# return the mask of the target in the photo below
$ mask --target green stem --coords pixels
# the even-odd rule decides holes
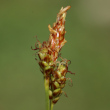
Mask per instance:
[[[50,106],[50,110],[53,110],[53,105],[55,104],[53,104],[51,99]]]
[[[49,78],[44,77],[44,81],[45,91],[46,103],[46,110],[49,110]]]

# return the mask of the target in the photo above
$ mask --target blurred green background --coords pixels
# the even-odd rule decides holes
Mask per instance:
[[[75,76],[68,73],[66,77],[70,77],[73,81],[73,87],[71,87],[67,84],[64,90],[67,93],[68,97],[67,99],[63,94],[61,98],[55,106],[53,110],[110,110],[110,42],[110,0],[49,0],[0,0],[0,110],[45,110],[45,96],[43,80],[43,76],[39,69],[38,65],[34,58],[36,57],[33,54],[36,52],[31,50],[31,46],[35,47],[34,46],[36,39],[33,37],[37,34],[39,41],[43,42],[49,38],[48,24],[52,25],[56,20],[56,16],[62,6],[65,7],[71,4],[71,9],[68,11],[66,19],[66,33],[65,37],[68,42],[66,43],[61,52],[63,57],[71,60],[72,64],[69,66],[69,70],[76,73]]]

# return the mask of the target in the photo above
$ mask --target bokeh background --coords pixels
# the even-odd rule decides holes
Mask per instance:
[[[54,110],[110,110],[110,1],[108,0],[0,0],[0,110],[45,110],[45,97],[43,77],[42,73],[40,71],[34,55],[32,55],[36,52],[31,50],[31,45],[33,48],[37,38],[33,38],[36,34],[40,42],[42,42],[49,39],[48,23],[52,26],[56,20],[56,16],[62,6],[65,7],[71,4],[71,9],[68,11],[66,19],[66,33],[65,37],[68,42],[66,43],[61,52],[63,57],[71,60],[72,64],[69,66],[69,70],[76,73],[75,75],[67,74],[67,77],[70,77],[73,81],[73,87],[71,87],[67,84],[64,90],[67,93],[68,97],[67,99],[63,94],[56,105],[54,106]]]

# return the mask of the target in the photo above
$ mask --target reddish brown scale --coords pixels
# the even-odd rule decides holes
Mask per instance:
[[[64,40],[64,34],[62,35],[61,31],[60,31],[60,28],[58,30],[59,31],[59,47],[61,48],[61,44],[63,41]],[[61,26],[62,26],[62,19],[60,20],[61,21]],[[62,32],[65,31],[63,30]],[[62,38],[61,38],[62,37]],[[62,39],[62,40],[61,39]]]
[[[62,70],[62,74],[61,72],[62,76],[65,76],[67,72],[66,68],[63,72]]]
[[[54,90],[58,88],[54,85],[54,81],[52,84],[52,86]]]
[[[49,95],[49,99],[52,99],[54,97],[50,96]]]
[[[57,100],[56,100],[51,101],[55,104],[59,101]]]
[[[43,62],[39,62],[39,66],[41,67],[42,70],[45,66],[41,63]]]
[[[48,56],[44,58],[44,61],[49,62],[50,61],[49,56]]]
[[[62,74],[60,75],[65,76],[68,70],[68,68],[67,68],[60,73]]]
[[[62,25],[62,19],[60,20],[61,22],[61,27]]]
[[[62,79],[60,78],[61,83],[65,83],[66,79],[66,77],[65,77]]]
[[[53,77],[54,75],[55,79],[58,79],[59,77],[56,70],[55,72],[54,70]]]
[[[59,48],[61,48],[61,40],[60,42],[61,36],[61,31],[59,31]]]
[[[63,34],[60,38],[60,46],[61,44],[62,43],[64,39]]]
[[[62,79],[64,80],[60,79],[60,83],[62,84],[66,84],[66,78]]]
[[[47,70],[45,70],[45,73],[49,75],[52,73],[53,69],[54,68],[50,68]]]
[[[55,35],[53,33],[52,37],[53,35],[53,39],[51,40],[52,44],[51,43],[52,47],[52,50],[54,50],[55,46]]]
[[[52,52],[49,50],[48,49],[48,53],[50,56]]]
[[[55,29],[56,31],[59,24],[59,22],[57,22],[55,26],[53,27],[54,31]]]

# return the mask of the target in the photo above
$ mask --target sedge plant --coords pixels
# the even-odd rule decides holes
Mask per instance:
[[[69,60],[62,58],[60,53],[61,49],[67,41],[65,40],[64,36],[66,32],[65,29],[65,19],[67,12],[67,11],[72,7],[68,6],[64,8],[62,7],[57,15],[57,17],[56,21],[53,25],[53,27],[52,28],[49,24],[48,26],[50,33],[50,35],[48,41],[43,41],[45,42],[41,43],[37,40],[37,42],[35,44],[35,49],[32,48],[32,50],[37,50],[36,54],[38,55],[39,59],[39,61],[37,60],[40,67],[41,72],[43,73],[44,81],[45,90],[46,102],[46,110],[53,110],[53,106],[57,103],[60,98],[61,94],[63,93],[67,96],[63,89],[64,88],[66,84],[66,80],[70,80],[72,82],[70,78],[66,78],[67,71],[68,73],[75,74],[70,71],[68,71],[68,67],[70,60]],[[58,58],[61,58],[60,62],[59,60],[58,62]]]

